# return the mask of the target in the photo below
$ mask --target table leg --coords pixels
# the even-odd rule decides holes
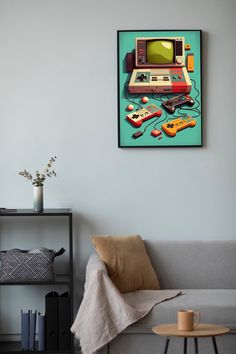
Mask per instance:
[[[184,354],[187,354],[187,338],[184,338]]]
[[[213,345],[215,354],[219,354],[217,345],[215,337],[212,337]]]
[[[195,350],[195,354],[198,354],[198,338],[194,338],[194,344]]]
[[[167,354],[168,350],[168,349],[170,338],[168,337],[167,336],[164,350],[164,352],[162,353]]]

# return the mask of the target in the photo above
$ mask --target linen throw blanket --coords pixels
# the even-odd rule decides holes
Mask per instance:
[[[162,302],[174,298],[182,293],[176,290],[141,290],[125,294],[121,294],[110,279],[104,264],[99,258],[96,253],[90,257],[86,270],[85,293],[80,307],[71,329],[76,338],[80,340],[81,349],[83,354],[92,354],[109,342],[130,325],[145,316],[156,305]]]

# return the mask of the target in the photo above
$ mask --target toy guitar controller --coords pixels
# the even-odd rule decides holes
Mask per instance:
[[[126,117],[129,122],[136,127],[140,127],[144,121],[145,121],[155,116],[158,117],[160,117],[162,113],[162,110],[155,105],[153,104],[151,104],[147,106],[135,111],[135,112],[132,113],[127,115]]]
[[[194,101],[192,97],[188,95],[179,95],[172,98],[162,102],[162,106],[170,113],[174,113],[176,108],[177,107],[181,106],[185,104],[192,106],[194,105]]]
[[[184,129],[188,127],[194,127],[196,124],[196,120],[191,117],[192,116],[186,115],[184,115],[180,117],[162,125],[162,130],[168,135],[174,137],[177,133],[179,131]]]

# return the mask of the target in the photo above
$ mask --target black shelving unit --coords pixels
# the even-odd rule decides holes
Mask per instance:
[[[64,275],[56,275],[55,280],[53,281],[31,281],[25,282],[19,281],[14,281],[0,282],[0,286],[32,286],[53,285],[58,286],[63,285],[67,287],[70,294],[70,306],[71,322],[73,318],[73,228],[72,209],[45,209],[41,212],[36,212],[32,209],[6,209],[0,212],[0,223],[1,221],[1,217],[34,217],[38,218],[49,217],[67,217],[68,219],[69,256],[69,273]],[[28,353],[32,353],[32,351],[21,351],[21,342],[11,341],[0,341],[0,353],[11,354]],[[36,353],[48,353],[73,354],[74,352],[74,343],[73,336],[71,333],[71,348],[68,350],[51,350],[39,351],[35,350]]]

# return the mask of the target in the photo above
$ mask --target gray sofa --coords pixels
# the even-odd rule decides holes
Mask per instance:
[[[176,314],[178,309],[190,308],[201,312],[201,322],[219,324],[227,326],[231,329],[230,333],[224,336],[216,337],[220,354],[236,354],[236,241],[232,241],[144,241],[153,265],[157,273],[162,289],[181,289],[183,295],[155,306],[147,316],[129,327],[105,347],[100,350],[97,354],[162,354],[164,350],[165,338],[156,335],[152,333],[152,327],[159,324],[176,322]],[[183,342],[182,338],[173,338],[170,342],[168,354],[177,354],[183,352]],[[199,353],[206,354],[213,354],[214,352],[211,340],[210,338],[199,339]],[[189,339],[188,348],[188,354],[194,354],[193,342]]]

